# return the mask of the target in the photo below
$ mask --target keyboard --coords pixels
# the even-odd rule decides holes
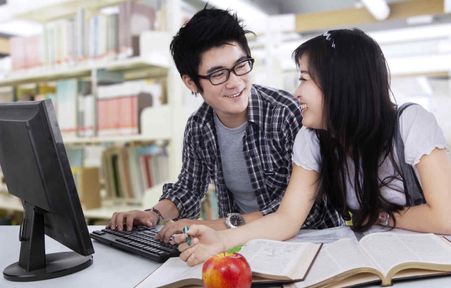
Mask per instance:
[[[142,227],[137,227],[131,231],[120,231],[108,229],[97,230],[90,233],[91,238],[95,239],[101,243],[142,256],[159,263],[165,262],[168,258],[177,256],[181,253],[178,250],[176,245],[170,245],[155,239],[155,235],[159,232],[154,228]]]

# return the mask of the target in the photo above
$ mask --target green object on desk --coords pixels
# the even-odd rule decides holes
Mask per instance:
[[[229,253],[236,253],[240,251],[243,245],[240,245],[236,246],[226,251]]]

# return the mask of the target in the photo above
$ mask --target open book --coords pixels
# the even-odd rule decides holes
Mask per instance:
[[[365,235],[359,242],[351,239],[342,239],[332,243],[324,244],[305,280],[286,287],[344,287],[367,283],[380,283],[384,286],[391,285],[393,280],[415,278],[420,278],[451,273],[451,243],[443,237],[432,234],[381,232]]]
[[[246,257],[253,273],[253,283],[288,283],[305,279],[311,265],[320,249],[322,244],[308,243],[297,243],[258,239],[250,241],[244,245],[239,253]],[[154,287],[172,287],[195,286],[202,286],[202,264],[190,267],[178,257],[169,259],[155,271],[138,284],[135,288]]]

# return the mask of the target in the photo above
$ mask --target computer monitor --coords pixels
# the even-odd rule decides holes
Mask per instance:
[[[0,104],[0,162],[9,192],[21,198],[24,209],[24,216],[20,229],[19,238],[21,242],[19,261],[6,267],[3,272],[4,278],[13,281],[33,281],[58,277],[79,271],[91,265],[94,251],[81,206],[52,103],[50,99],[45,101],[4,103]],[[76,252],[45,253],[45,234]]]

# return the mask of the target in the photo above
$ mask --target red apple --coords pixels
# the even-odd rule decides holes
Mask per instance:
[[[211,257],[203,264],[202,273],[203,285],[207,288],[226,288],[230,287],[237,288],[245,288],[251,287],[252,279],[252,273],[249,265],[244,256],[238,253],[220,253]]]

